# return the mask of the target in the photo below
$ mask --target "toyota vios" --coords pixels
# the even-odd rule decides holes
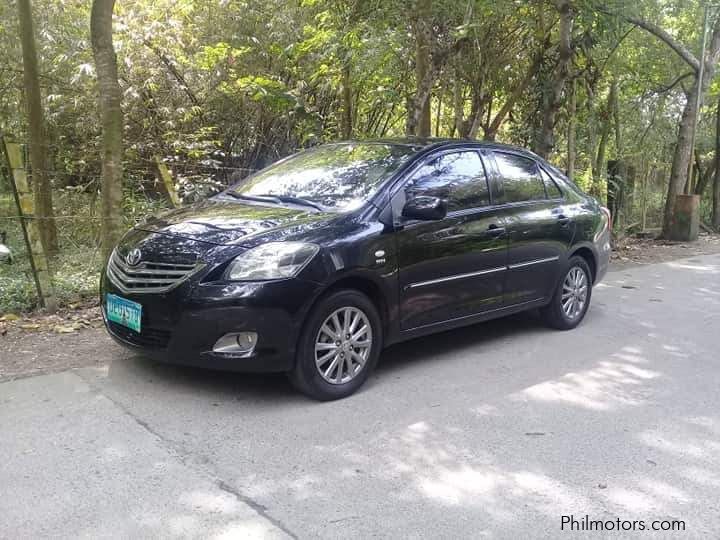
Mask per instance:
[[[102,306],[107,329],[116,341],[167,362],[227,370],[286,372],[296,387],[314,398],[325,400],[347,397],[362,385],[376,364],[384,346],[408,339],[537,307],[553,328],[570,329],[578,325],[588,311],[592,288],[607,272],[610,250],[610,213],[566,179],[560,171],[530,152],[507,146],[466,141],[408,140],[345,142],[320,146],[282,160],[204,202],[151,217],[128,232],[111,255],[101,281]]]

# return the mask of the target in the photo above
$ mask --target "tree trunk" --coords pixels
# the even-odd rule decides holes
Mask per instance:
[[[408,112],[406,131],[408,135],[415,135],[421,137],[429,137],[431,133],[430,110],[430,97],[433,80],[433,67],[431,63],[431,47],[432,31],[431,24],[432,7],[431,0],[417,0],[415,29],[416,51],[415,67],[416,73],[416,93],[411,102],[411,108]]]
[[[342,118],[342,137],[345,141],[352,137],[353,125],[352,92],[350,66],[346,60],[342,68],[342,101],[343,105]]]
[[[435,124],[435,137],[439,137],[441,125],[442,111],[442,99],[444,91],[438,95],[437,104]]]
[[[670,176],[663,214],[663,237],[668,238],[673,218],[673,212],[676,196],[683,192],[687,179],[688,169],[691,156],[691,133],[696,114],[696,100],[699,96],[698,78],[696,77],[691,90],[688,95],[679,126],[676,146],[673,156]]]
[[[585,105],[588,125],[588,131],[586,151],[589,158],[592,176],[592,183],[590,187],[590,194],[601,200],[603,195],[600,184],[595,180],[597,175],[596,164],[596,159],[598,143],[598,130],[599,128],[598,113],[596,105],[596,89],[591,85],[587,85]]]
[[[566,173],[569,179],[573,181],[576,157],[576,107],[577,109],[576,83],[573,78],[570,99],[568,109],[568,121],[567,144],[567,154]]]
[[[678,137],[673,158],[670,179],[665,204],[663,222],[663,237],[668,238],[673,218],[673,212],[676,196],[682,192],[687,181],[690,161],[692,157],[692,132],[696,119],[696,113],[702,105],[705,94],[715,74],[718,58],[720,54],[720,25],[713,32],[709,57],[705,59],[705,67],[702,80],[696,75],[685,105],[678,131]],[[695,101],[699,99],[699,107]]]
[[[612,106],[614,87],[611,86],[607,101],[603,110],[601,119],[603,122],[595,160],[592,167],[593,173],[593,180],[594,184],[599,185],[605,172],[604,165],[607,145],[612,125],[612,119],[611,108]],[[609,208],[612,206],[612,186],[609,180],[606,187],[606,202]]]
[[[486,100],[484,85],[484,79],[480,77],[480,80],[474,83],[472,89],[472,99],[471,114],[467,121],[463,123],[463,138],[472,139],[476,139],[482,120],[482,115]]]
[[[695,166],[698,173],[698,181],[695,183],[694,194],[702,196],[710,182],[711,178],[714,178],[716,164],[714,157],[704,171],[702,170],[700,157],[697,148],[695,151]]]
[[[556,117],[562,102],[562,95],[568,75],[573,53],[571,40],[574,16],[569,0],[555,0],[555,5],[560,17],[559,34],[559,58],[553,73],[551,86],[544,100],[542,126],[535,144],[535,152],[542,157],[547,158],[555,145],[554,130],[556,121]]]
[[[516,85],[511,94],[507,96],[506,100],[503,105],[488,126],[484,134],[484,139],[490,141],[494,141],[498,131],[505,119],[512,109],[517,101],[528,90],[526,89],[541,66],[544,55],[544,47],[543,50],[539,51],[530,65],[529,64],[528,70],[522,80]]]
[[[464,109],[463,88],[462,79],[460,78],[459,69],[456,68],[455,73],[454,89],[453,93],[454,109],[454,128],[458,138],[462,138],[463,123],[464,117]]]
[[[712,213],[712,217],[711,222],[716,231],[720,231],[720,101],[719,99],[716,117],[715,150],[715,169],[713,186]]]
[[[112,39],[112,17],[115,0],[93,0],[91,14],[91,39],[96,68],[99,91],[99,99],[103,137],[102,170],[102,225],[101,234],[103,255],[108,257],[118,240],[122,230],[122,186],[123,166],[122,162],[123,152],[122,140],[123,120],[121,106],[121,90],[118,82],[117,61]]]
[[[641,200],[641,230],[645,231],[647,227],[647,214],[648,192],[650,188],[655,182],[657,175],[657,165],[653,163],[649,168],[647,173],[643,181]]]
[[[617,78],[614,78],[611,84],[611,89],[609,99],[609,108],[614,129],[616,156],[617,163],[615,167],[614,175],[613,179],[615,183],[613,187],[615,197],[615,215],[614,219],[622,231],[626,218],[627,205],[632,203],[632,193],[628,193],[627,189],[628,185],[628,168],[623,159],[623,150],[619,104],[619,92]]]
[[[20,26],[24,73],[24,83],[30,140],[29,145],[29,151],[36,211],[39,218],[39,228],[42,245],[47,255],[57,254],[58,250],[57,227],[54,219],[51,185],[48,174],[46,157],[48,152],[39,81],[37,57],[33,28],[32,11],[30,0],[18,0],[18,15]]]

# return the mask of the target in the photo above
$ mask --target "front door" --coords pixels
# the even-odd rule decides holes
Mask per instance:
[[[480,155],[474,149],[448,152],[431,157],[411,174],[405,184],[394,196],[393,205],[398,225],[396,235],[398,256],[401,329],[407,330],[465,317],[500,307],[503,299],[503,283],[505,278],[507,238],[504,221],[496,216],[491,204],[492,200],[487,178]],[[404,202],[418,196],[439,197],[447,201],[448,213],[445,219],[434,221],[407,220],[399,215]]]
[[[505,219],[509,238],[507,263],[508,267],[505,289],[505,305],[513,305],[545,298],[552,294],[569,245],[572,241],[574,226],[570,216],[563,214],[563,203],[562,194],[550,177],[545,175],[534,160],[511,152],[493,151],[492,154],[501,185],[502,193],[498,199],[504,203],[501,216]]]

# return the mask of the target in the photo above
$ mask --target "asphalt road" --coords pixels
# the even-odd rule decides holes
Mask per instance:
[[[610,273],[594,293],[593,303],[585,322],[573,332],[550,331],[528,314],[397,345],[383,355],[379,369],[360,393],[343,401],[319,404],[295,394],[282,377],[246,376],[156,365],[132,356],[105,340],[96,348],[108,365],[0,383],[0,537],[5,538],[253,538],[464,538],[659,537],[651,531],[611,533],[561,531],[562,515],[599,520],[643,520],[649,529],[653,520],[683,520],[686,528],[677,538],[720,538],[720,255],[710,255]]]

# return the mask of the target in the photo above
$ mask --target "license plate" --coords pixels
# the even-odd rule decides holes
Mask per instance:
[[[141,329],[142,305],[124,298],[111,294],[106,294],[106,317],[111,321],[124,326],[140,333]]]

